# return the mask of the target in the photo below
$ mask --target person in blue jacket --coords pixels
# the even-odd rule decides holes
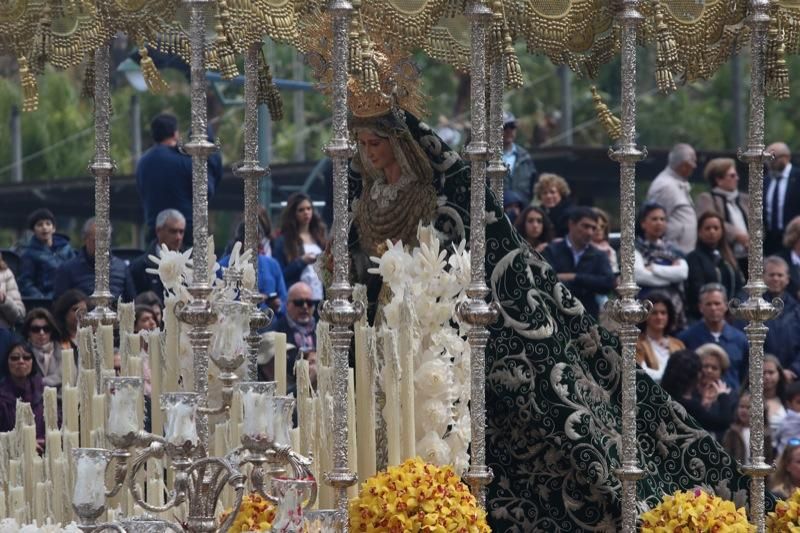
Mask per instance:
[[[287,290],[282,271],[278,262],[274,259],[265,255],[258,254],[258,278],[257,283],[259,291],[265,299],[261,305],[262,309],[268,307],[275,313],[274,322],[280,318],[285,313],[287,300]],[[244,242],[244,223],[240,223],[233,241],[227,246],[225,254],[218,262],[221,267],[227,267],[229,263],[231,250],[236,242]],[[263,238],[259,225],[259,242]],[[218,276],[223,275],[220,269]]]
[[[138,161],[136,171],[137,188],[143,207],[145,221],[149,229],[148,241],[155,239],[156,218],[159,213],[169,208],[176,209],[182,213],[186,220],[185,234],[183,243],[187,248],[193,245],[192,190],[192,158],[182,150],[180,144],[181,138],[176,117],[169,114],[160,114],[151,122],[151,133],[154,144]],[[208,157],[208,198],[213,197],[222,178],[222,158],[217,152]],[[209,127],[209,141],[214,141]]]
[[[34,211],[29,215],[28,224],[33,233],[28,243],[21,251],[20,273],[17,279],[22,298],[53,299],[56,270],[64,263],[75,257],[76,252],[69,243],[69,237],[56,233],[55,219],[53,213],[48,209],[42,208]]]
[[[61,266],[56,273],[54,287],[54,295],[56,299],[69,289],[76,288],[91,296],[94,292],[95,286],[95,263],[96,229],[95,218],[90,218],[84,224],[82,231],[84,245],[75,257]],[[123,260],[111,254],[109,262],[109,290],[113,299],[113,306],[120,297],[125,302],[130,302],[136,296],[133,281],[127,266]]]

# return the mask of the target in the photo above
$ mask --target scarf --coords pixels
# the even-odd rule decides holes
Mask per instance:
[[[646,265],[650,264],[665,265],[672,265],[675,260],[682,257],[682,254],[676,249],[666,243],[661,239],[651,242],[640,236],[636,238],[635,245],[636,250],[640,252]]]
[[[298,350],[305,349],[316,349],[314,338],[314,334],[316,326],[313,318],[306,324],[302,324],[291,319],[287,313],[286,319],[292,333],[292,337],[295,345]]]
[[[746,217],[739,203],[739,190],[729,191],[716,187],[712,189],[712,194],[717,196],[724,200],[725,214],[725,220],[738,229],[746,232],[748,228]]]

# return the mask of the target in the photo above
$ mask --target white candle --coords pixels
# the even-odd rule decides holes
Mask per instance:
[[[100,344],[98,345],[102,347],[102,355],[104,368],[110,369],[114,369],[114,358],[113,335],[113,326],[109,325],[101,325],[98,327]]]
[[[166,335],[166,356],[164,359],[166,370],[166,381],[164,385],[164,392],[171,392],[177,390],[177,383],[179,360],[179,342],[180,328],[178,320],[175,314],[175,306],[178,301],[178,297],[170,295],[165,299],[164,320]]]
[[[76,385],[77,373],[75,365],[74,352],[72,349],[63,349],[61,353],[62,357],[62,382],[64,386],[69,385]]]
[[[80,370],[79,386],[80,398],[80,420],[81,422],[79,426],[80,434],[80,441],[83,446],[89,446],[90,442],[90,434],[93,426],[92,409],[92,400],[95,390],[95,375],[94,370],[88,368],[84,368]]]
[[[293,408],[295,401],[293,397],[279,397],[267,397],[267,411],[271,416],[271,424],[268,425],[268,436],[273,443],[279,446],[290,446],[291,442],[289,432],[291,428]]]
[[[84,455],[77,458],[74,492],[73,493],[73,503],[76,505],[89,505],[94,509],[98,509],[104,506],[105,500],[105,488],[104,483],[107,460],[103,457],[93,457]]]
[[[120,333],[132,333],[135,326],[135,303],[126,303],[120,302],[117,307],[117,311]]]
[[[348,464],[351,471],[357,472],[358,464],[358,449],[356,439],[356,424],[355,401],[354,369],[348,369],[348,394],[347,398],[348,430]],[[355,498],[358,494],[358,484],[353,484],[348,489],[348,498]]]
[[[401,450],[400,419],[399,364],[395,333],[391,331],[383,331],[384,351],[385,360],[383,386],[385,397],[385,405],[383,409],[383,414],[386,424],[388,456],[388,466],[394,466],[400,464],[402,459]]]
[[[65,385],[62,390],[63,427],[72,432],[79,432],[78,401],[78,391],[77,387]]]
[[[166,409],[166,416],[164,432],[167,441],[177,446],[184,446],[185,442],[189,442],[193,445],[197,445],[199,440],[197,432],[195,418],[196,406],[194,405],[182,402],[177,402]]]
[[[268,399],[267,395],[253,391],[241,392],[241,401],[244,409],[243,424],[243,434],[254,439],[261,439],[266,437],[270,432],[271,428],[269,427],[270,417],[268,411]]]
[[[283,396],[286,394],[287,386],[287,370],[286,335],[282,333],[275,333],[273,338],[275,354],[274,359],[274,367],[275,379],[277,382],[276,396]]]
[[[61,432],[56,429],[47,430],[45,439],[46,443],[46,454],[50,462],[51,472],[54,468],[55,462],[63,456],[62,447]]]
[[[358,449],[358,460],[357,471],[361,482],[374,475],[377,469],[375,428],[376,424],[374,399],[375,393],[371,348],[373,344],[370,340],[375,330],[362,326],[356,326],[355,336],[356,368],[357,377],[356,384],[356,426]]]
[[[107,426],[107,430],[110,436],[121,437],[138,431],[138,415],[137,411],[140,392],[139,388],[132,386],[119,386],[109,392],[109,402]]]
[[[57,390],[52,387],[45,387],[43,396],[45,425],[46,430],[52,430],[57,429],[58,425],[57,400]]]
[[[410,328],[401,328],[399,337],[398,352],[400,362],[400,403],[399,408],[402,440],[401,447],[402,459],[414,458],[416,454],[415,447],[416,440],[415,435],[414,375],[414,366],[413,359],[415,351],[413,335]]]
[[[35,488],[35,497],[33,503],[34,510],[33,515],[38,524],[46,524],[47,513],[46,510],[48,507],[47,503],[49,498],[47,497],[51,492],[50,482],[37,482]]]
[[[105,394],[94,394],[92,398],[91,428],[91,432],[94,432],[98,440],[97,442],[93,441],[91,445],[93,447],[106,447],[100,444],[104,443],[106,409],[105,411]]]
[[[27,509],[26,500],[23,487],[18,486],[9,488],[9,510],[13,513],[13,517],[17,519],[18,523],[22,524],[27,522]]]
[[[161,332],[157,330],[150,333],[147,337],[149,360],[151,375],[151,427],[155,430],[163,427],[163,416],[161,410],[161,395],[164,391],[163,384],[162,365],[161,342]]]

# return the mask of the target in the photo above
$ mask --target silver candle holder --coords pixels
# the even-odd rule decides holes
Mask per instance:
[[[74,448],[72,454],[76,470],[72,500],[73,509],[78,518],[78,527],[86,533],[91,533],[110,529],[125,533],[121,527],[108,523],[98,523],[97,521],[106,511],[105,496],[105,475],[106,469],[111,459],[111,452],[105,449],[93,448]]]

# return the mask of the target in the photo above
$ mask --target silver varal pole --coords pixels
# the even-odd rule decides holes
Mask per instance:
[[[234,170],[235,174],[244,180],[244,222],[245,226],[244,243],[244,250],[250,250],[252,255],[251,260],[256,276],[256,286],[246,297],[253,306],[250,316],[250,330],[247,337],[248,347],[248,379],[254,382],[257,378],[257,359],[260,341],[259,330],[269,325],[273,313],[264,313],[259,307],[262,297],[258,289],[258,226],[259,180],[269,173],[269,169],[260,165],[258,157],[258,104],[257,100],[258,84],[258,57],[262,42],[253,42],[248,46],[245,55],[244,156],[243,164]]]
[[[740,159],[748,164],[749,179],[750,209],[748,214],[749,232],[751,236],[748,260],[748,283],[744,288],[748,295],[746,302],[732,301],[731,306],[732,313],[738,318],[748,321],[745,331],[749,344],[749,380],[751,395],[751,406],[750,461],[741,468],[752,478],[750,485],[750,521],[756,525],[756,530],[761,533],[765,532],[765,478],[773,469],[765,462],[764,445],[763,362],[764,356],[764,341],[768,329],[763,322],[778,315],[783,308],[783,303],[779,298],[767,303],[762,296],[766,288],[763,279],[763,166],[772,155],[765,153],[764,140],[765,114],[765,70],[764,63],[769,22],[769,0],[749,0],[750,11],[748,22],[750,26],[751,60],[750,116],[747,148],[739,154]]]
[[[471,106],[472,138],[466,150],[471,166],[470,244],[472,280],[466,292],[468,299],[459,306],[458,312],[462,320],[471,326],[468,335],[470,347],[471,395],[470,399],[471,435],[470,467],[464,477],[481,508],[486,506],[485,488],[493,478],[492,470],[485,464],[485,352],[489,335],[487,327],[496,321],[498,313],[496,307],[485,300],[490,293],[485,281],[485,246],[486,166],[489,155],[489,149],[486,138],[486,30],[493,14],[483,1],[474,0],[468,4],[466,13],[471,25]]]
[[[110,155],[110,121],[111,117],[110,80],[110,56],[109,43],[105,43],[95,51],[95,85],[94,89],[95,155],[89,168],[95,179],[95,279],[94,291],[90,298],[94,307],[92,311],[83,316],[81,321],[82,325],[96,328],[100,325],[116,325],[116,313],[111,309],[112,295],[109,290],[110,262],[110,239],[111,235],[110,212],[110,178],[116,169]],[[101,366],[101,354],[99,350],[95,354],[96,393],[102,393]]]
[[[193,300],[178,310],[178,317],[191,327],[189,337],[193,353],[195,390],[199,395],[199,407],[197,415],[197,429],[203,449],[209,450],[208,414],[203,411],[207,407],[209,350],[212,333],[209,326],[215,322],[217,317],[208,298],[212,290],[209,281],[208,250],[208,201],[207,158],[217,150],[214,143],[209,142],[207,136],[207,109],[205,67],[205,25],[207,9],[215,4],[212,0],[184,0],[190,11],[190,34],[191,54],[190,58],[191,80],[191,131],[190,142],[183,146],[192,159],[193,227],[193,280],[188,290]]]
[[[347,488],[356,483],[357,475],[348,468],[348,412],[347,405],[349,356],[353,325],[362,314],[364,310],[360,302],[351,302],[352,288],[349,282],[348,230],[348,188],[347,161],[354,151],[348,136],[347,113],[347,94],[348,28],[352,5],[348,0],[332,0],[329,7],[333,20],[333,62],[332,139],[325,149],[333,162],[333,197],[334,205],[333,238],[334,267],[332,284],[328,291],[328,298],[322,305],[321,316],[332,325],[330,335],[333,352],[334,378],[333,420],[334,430],[333,469],[325,474],[325,481],[335,489],[335,514],[338,531],[349,531]]]
[[[609,314],[621,324],[619,335],[622,346],[622,440],[621,467],[616,470],[616,476],[622,480],[622,531],[632,533],[636,531],[637,512],[636,499],[636,484],[643,474],[637,463],[636,410],[636,377],[635,348],[639,330],[635,325],[646,319],[651,307],[650,302],[641,302],[636,299],[639,290],[634,277],[634,244],[636,209],[635,194],[635,166],[647,153],[636,148],[636,28],[643,18],[638,9],[640,0],[624,0],[618,16],[622,30],[621,73],[622,82],[621,101],[622,136],[618,148],[610,153],[611,158],[620,164],[621,239],[621,277],[618,291],[621,297],[610,304]]]
[[[489,144],[490,160],[486,169],[491,189],[502,206],[504,190],[504,180],[509,170],[502,159],[503,147],[502,137],[503,133],[503,95],[505,79],[505,73],[504,62],[500,43],[495,43],[495,47],[491,51],[489,63],[490,73],[489,77],[490,91],[489,114]]]

